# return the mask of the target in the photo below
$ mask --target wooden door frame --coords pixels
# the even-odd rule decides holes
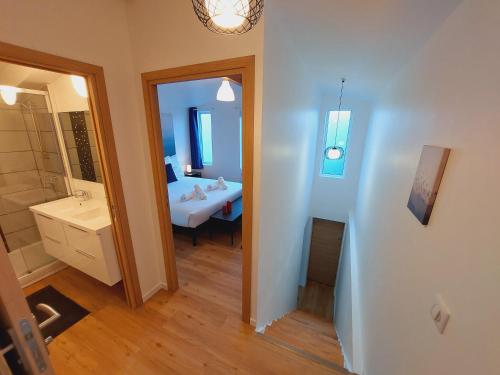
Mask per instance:
[[[142,82],[151,160],[152,165],[165,268],[168,290],[172,292],[176,291],[179,287],[168,197],[161,129],[157,85],[161,84],[224,77],[241,76],[242,86],[242,194],[243,202],[242,235],[243,258],[242,267],[242,320],[250,324],[251,296],[252,249],[253,187],[254,104],[255,88],[255,56],[242,57],[148,72],[142,74]]]
[[[95,126],[98,150],[103,170],[103,177],[107,200],[111,212],[113,233],[117,256],[122,276],[126,298],[128,305],[133,308],[140,306],[143,302],[129,225],[113,132],[104,74],[102,67],[14,45],[0,42],[0,61],[61,73],[83,76],[86,80],[89,94],[89,103]]]

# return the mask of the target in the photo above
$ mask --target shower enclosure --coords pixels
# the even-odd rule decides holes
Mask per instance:
[[[58,134],[48,95],[45,91],[22,89],[17,96],[17,104],[8,105],[0,101],[0,234],[6,246],[10,260],[22,286],[39,279],[49,268],[58,266],[55,259],[45,253],[33,215],[29,210],[30,206],[62,198],[69,195],[69,188],[58,139],[62,135]]]

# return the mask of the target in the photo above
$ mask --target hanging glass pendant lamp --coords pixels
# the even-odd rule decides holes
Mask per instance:
[[[340,118],[343,93],[344,86],[346,79],[342,77],[342,82],[339,100],[339,104],[337,114],[336,130],[335,131],[334,145],[330,146],[325,149],[325,157],[329,160],[337,160],[342,158],[344,154],[344,149],[337,145],[337,140],[338,130]]]
[[[258,22],[263,12],[264,6],[264,0],[192,0],[193,7],[196,14],[203,25],[211,31],[220,34],[236,35],[245,33],[252,29]]]
[[[234,102],[235,100],[235,95],[233,90],[227,78],[224,78],[219,89],[218,90],[216,99],[218,100],[216,101],[227,102]]]

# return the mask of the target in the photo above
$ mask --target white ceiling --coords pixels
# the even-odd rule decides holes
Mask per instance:
[[[301,58],[320,89],[329,92],[338,90],[343,76],[347,78],[346,91],[357,96],[369,99],[375,98],[382,88],[407,64],[433,33],[463,0],[278,0],[266,3],[270,12],[266,16],[266,22],[274,22],[277,18],[281,29],[290,35],[290,41],[299,53],[296,58]]]
[[[337,92],[340,86],[340,78],[347,77],[346,94],[370,100],[376,98],[378,94],[385,86],[412,58],[434,32],[463,0],[267,0],[265,22],[276,22],[296,51],[296,58],[302,59],[310,75],[322,92]],[[60,74],[51,72],[0,62],[0,85],[10,85],[33,89],[40,88],[56,79]]]
[[[47,84],[51,83],[63,74],[54,72],[32,68],[0,61],[0,85],[6,85],[30,89],[43,89]]]

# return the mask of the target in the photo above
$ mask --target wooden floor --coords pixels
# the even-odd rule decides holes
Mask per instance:
[[[322,318],[331,322],[333,318],[334,293],[333,286],[324,285],[314,281],[308,280],[306,287],[299,287],[298,310],[301,310]]]
[[[192,248],[188,237],[176,236],[178,268],[181,287],[174,295],[161,290],[139,309],[131,310],[124,304],[122,287],[109,288],[70,267],[25,289],[27,295],[49,284],[91,311],[89,315],[56,338],[50,346],[50,356],[58,374],[235,374],[340,374],[345,373],[319,364],[265,339],[241,321],[241,251],[238,246],[232,247],[220,244],[229,244],[229,239],[222,235],[213,243],[201,237],[197,248]]]

